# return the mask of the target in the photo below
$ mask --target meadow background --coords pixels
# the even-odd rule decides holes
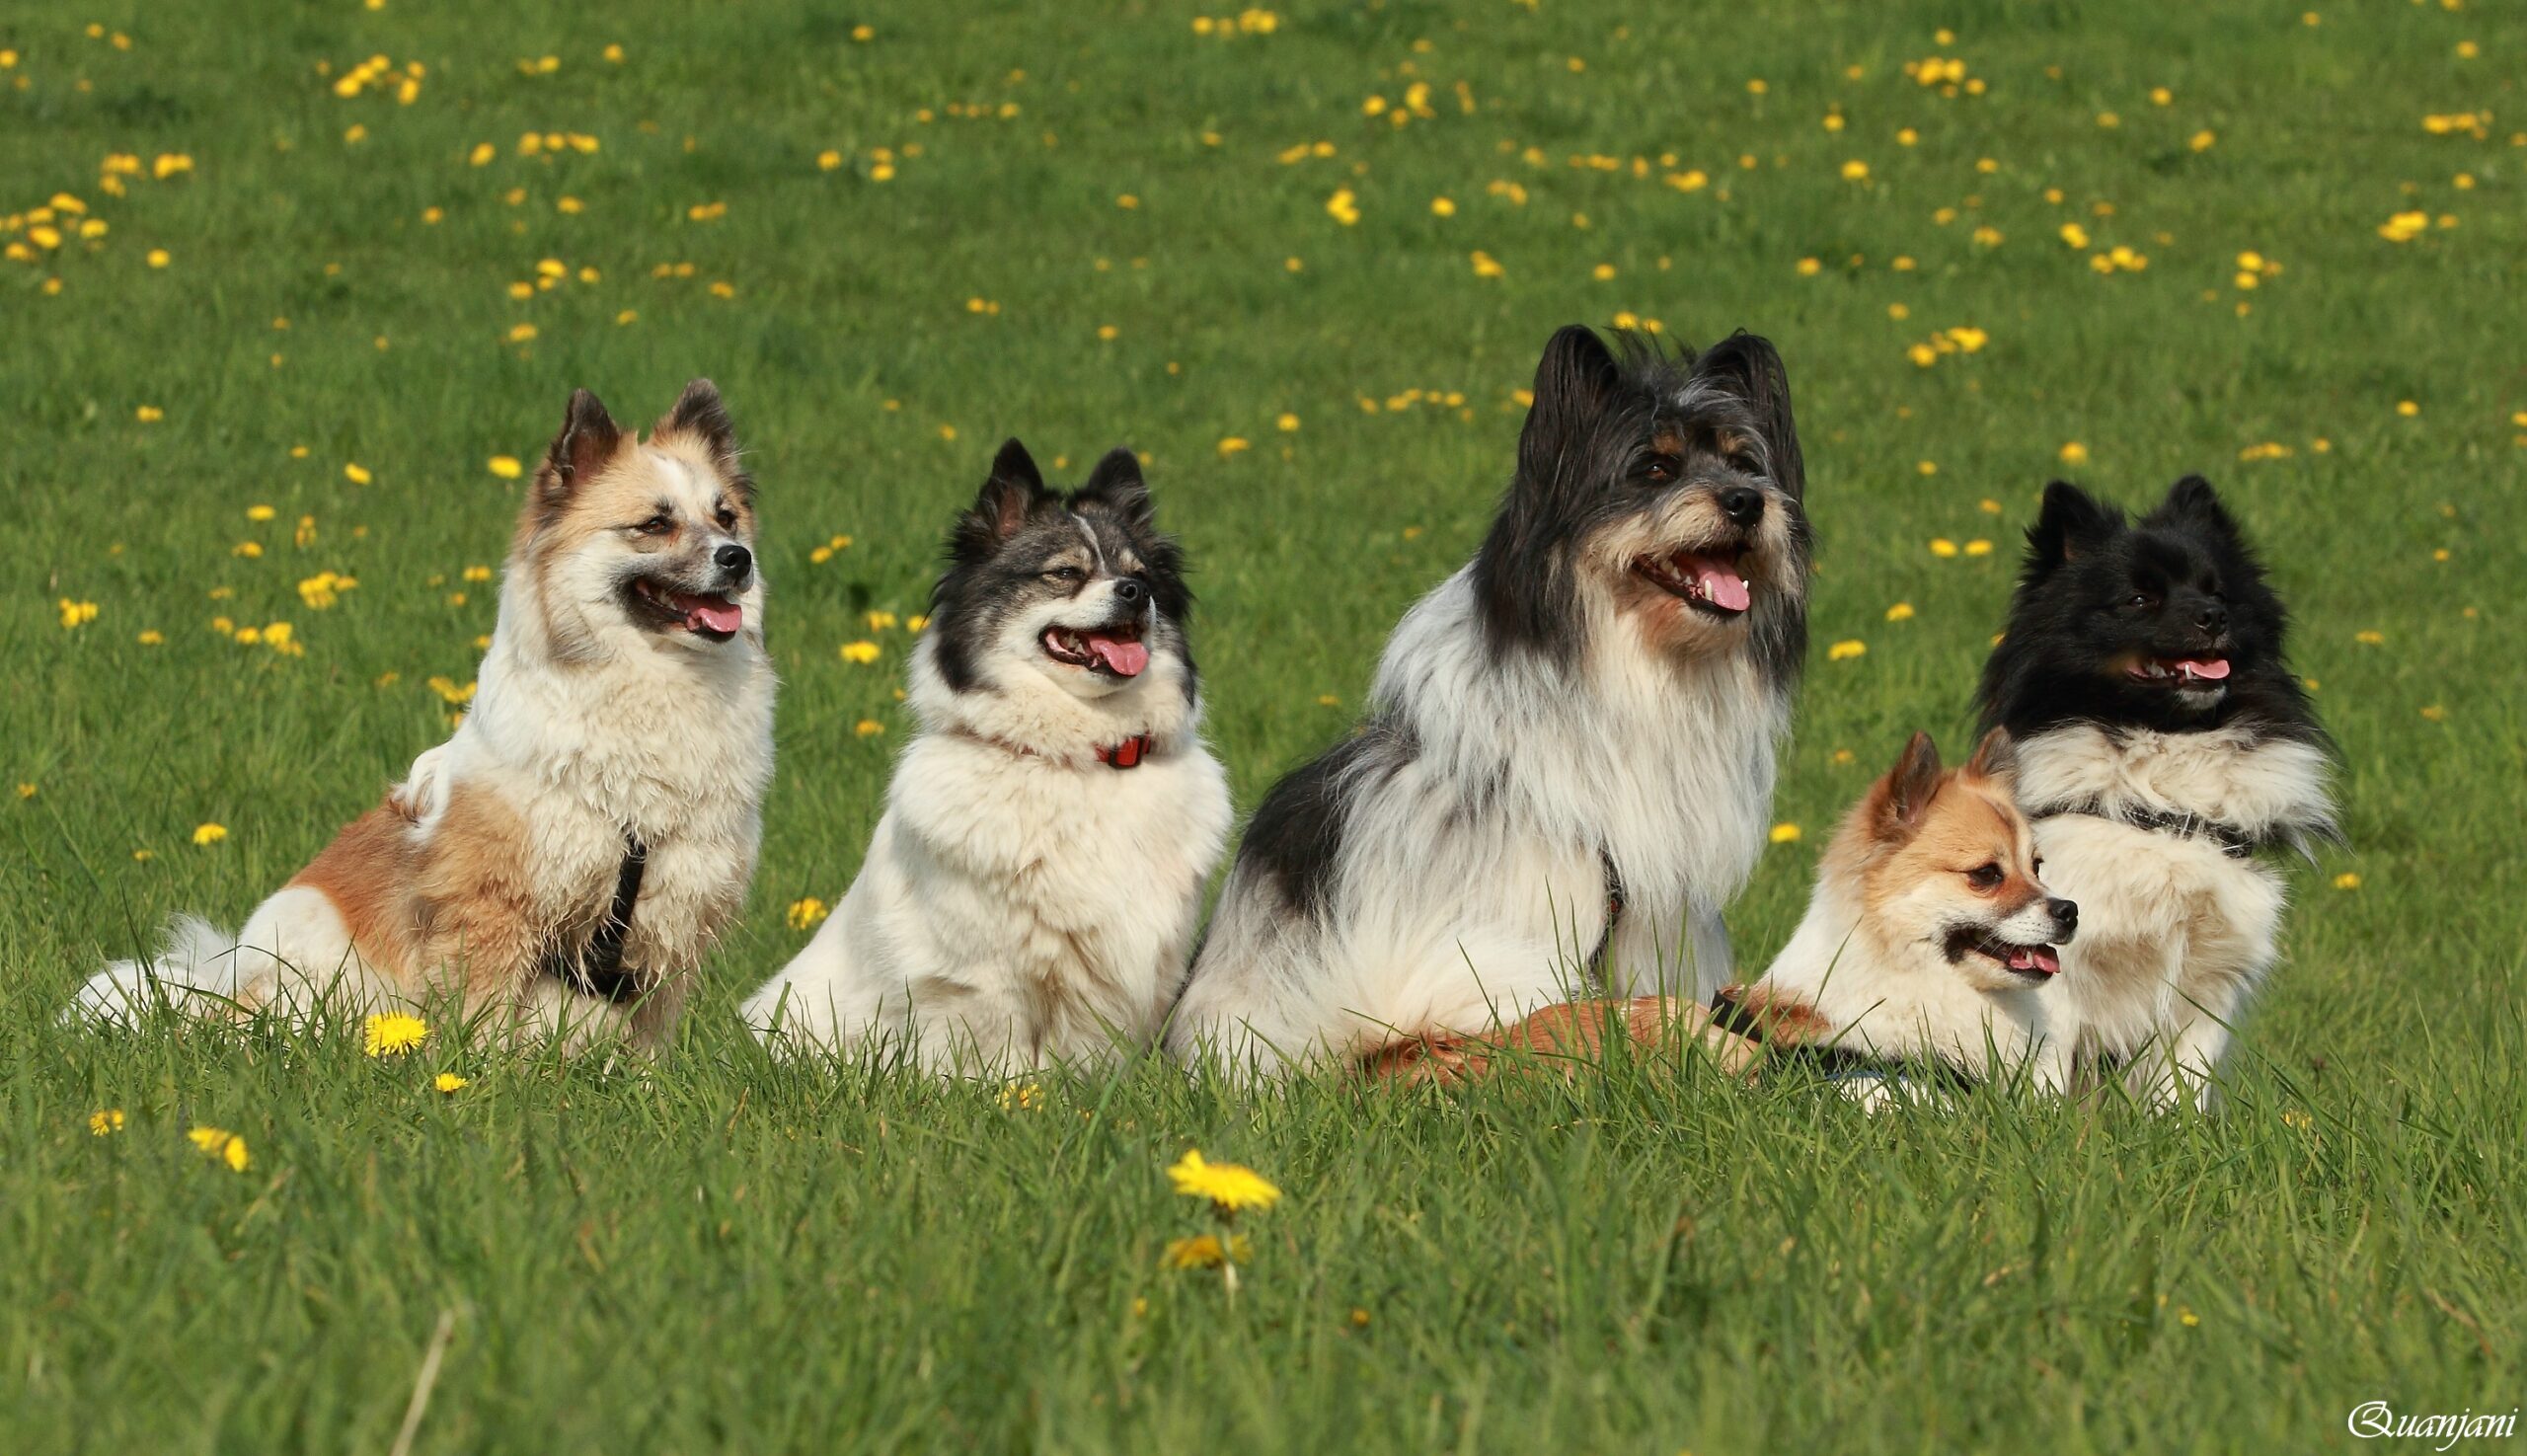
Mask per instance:
[[[973,6],[714,0],[586,7],[385,0],[174,6],[104,1],[0,12],[0,485],[12,506],[0,623],[0,1444],[13,1451],[780,1449],[2222,1450],[2344,1446],[2350,1407],[2509,1412],[2527,1400],[2520,723],[2527,10],[2474,2],[1506,4]],[[2296,869],[2287,956],[2209,1120],[2013,1101],[1868,1119],[1793,1076],[1748,1089],[1667,1066],[1421,1097],[1316,1084],[1247,1101],[1149,1067],[1013,1093],[766,1062],[728,1014],[854,872],[907,723],[894,693],[944,527],[1011,433],[1071,474],[1117,441],[1134,445],[1195,565],[1212,734],[1243,804],[1346,728],[1395,617],[1471,551],[1507,473],[1535,352],[1570,320],[1705,342],[1742,325],[1777,341],[1793,374],[1820,544],[1814,649],[1769,853],[1731,921],[1749,967],[1787,938],[1831,820],[1919,726],[1955,747],[2036,491],[2057,473],[2137,502],[2201,470],[2253,525],[2299,619],[2294,656],[2339,743],[2350,849]],[[269,1032],[91,1037],[53,1024],[75,982],[181,907],[234,923],[448,728],[471,681],[521,482],[576,385],[645,420],[701,374],[724,386],[762,482],[782,749],[759,881],[672,1062],[651,1074],[497,1055],[443,1033],[401,1059]],[[1278,1182],[1238,1295],[1160,1257],[1207,1222],[1162,1174],[1189,1146]]]

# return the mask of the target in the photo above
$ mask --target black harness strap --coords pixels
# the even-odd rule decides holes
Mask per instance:
[[[2164,833],[2182,838],[2197,838],[2216,844],[2227,857],[2242,859],[2251,857],[2265,841],[2232,824],[2198,816],[2139,807],[2108,808],[2095,800],[2051,805],[2035,810],[2030,816],[2038,818],[2072,814],[2102,818],[2148,832]]]
[[[621,865],[615,896],[604,920],[599,923],[580,955],[575,958],[558,948],[547,956],[545,970],[582,994],[620,1005],[636,1000],[645,992],[636,973],[623,969],[622,961],[625,942],[645,874],[648,849],[636,836],[626,834],[626,853]]]
[[[1587,962],[1587,969],[1591,978],[1602,984],[1605,959],[1626,907],[1626,893],[1620,874],[1609,853],[1600,848],[1600,860],[1606,888],[1607,916],[1605,928]]]
[[[1772,1056],[1808,1067],[1828,1078],[1862,1075],[1896,1077],[1916,1064],[1880,1060],[1838,1042],[1768,1043],[1763,1018],[1740,1003],[1716,993],[1709,1007],[1713,1025],[1765,1047]],[[1925,1058],[1927,1069],[1947,1091],[1969,1093],[1978,1085],[1972,1077],[1943,1058]]]

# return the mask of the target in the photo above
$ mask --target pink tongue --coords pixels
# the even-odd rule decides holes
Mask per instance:
[[[742,609],[733,602],[705,596],[679,596],[675,603],[685,609],[688,630],[698,627],[722,634],[735,634],[742,626]]]
[[[2038,948],[2013,950],[2009,962],[2012,968],[2037,970],[2049,975],[2058,973],[2060,967],[2057,955],[2048,949]]]
[[[2221,680],[2230,675],[2230,662],[2224,658],[2212,659],[2182,659],[2175,664],[2182,672],[2189,676],[2212,680]]]
[[[1704,597],[1715,605],[1726,610],[1747,611],[1751,601],[1749,589],[1742,575],[1728,567],[1705,561],[1696,561],[1693,566],[1694,580]]]
[[[1115,674],[1125,677],[1135,677],[1145,669],[1151,654],[1143,642],[1088,634],[1083,636],[1084,645],[1094,656]]]

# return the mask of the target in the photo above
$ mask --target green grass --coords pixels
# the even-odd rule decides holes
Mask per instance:
[[[997,16],[782,0],[538,9],[486,3],[171,6],[108,0],[0,15],[0,210],[73,192],[111,231],[0,268],[0,486],[13,505],[3,606],[0,825],[0,1444],[11,1450],[384,1450],[444,1312],[451,1332],[415,1451],[719,1449],[2287,1450],[2341,1444],[2352,1405],[2511,1411],[2527,1373],[2520,808],[2520,358],[2527,15],[2507,6],[1896,4],[1289,7],[1272,34],[1200,38],[1180,4]],[[1794,375],[1821,545],[1812,662],[1778,807],[1806,837],[1771,852],[1731,919],[1749,966],[1787,937],[1829,822],[1917,725],[1961,744],[1972,675],[2001,613],[2016,533],[2066,442],[2086,445],[2080,478],[2131,500],[2204,470],[2252,522],[2300,617],[2296,657],[2340,744],[2351,850],[2297,871],[2287,958],[2246,1036],[2224,1116],[2160,1118],[1985,1097],[1953,1111],[1866,1118],[1796,1077],[1750,1089],[1651,1066],[1439,1098],[1315,1085],[1244,1100],[1150,1067],[1046,1086],[1038,1110],[893,1075],[774,1067],[731,1026],[731,1001],[802,943],[784,908],[848,882],[908,724],[892,697],[908,639],[862,614],[918,609],[943,527],[1011,432],[1070,470],[1127,440],[1197,565],[1211,732],[1243,802],[1344,729],[1395,616],[1470,551],[1509,467],[1522,386],[1551,328],[1630,311],[1695,340],[1746,325],[1778,341]],[[469,681],[516,496],[484,462],[538,453],[576,384],[645,419],[701,373],[725,386],[764,485],[772,637],[786,680],[762,872],[674,1058],[646,1074],[505,1057],[437,1038],[415,1058],[370,1062],[352,1042],[172,1031],[102,1040],[53,1024],[76,980],[182,907],[235,922],[449,726],[430,676]],[[1202,1221],[1162,1175],[1187,1145],[1278,1180],[1238,1298],[1158,1259]],[[418,100],[335,96],[331,79],[374,52],[427,66]],[[102,159],[167,153],[193,169],[102,192]],[[1961,55],[1988,93],[1945,98],[1901,66]],[[216,635],[211,617],[292,624],[303,657]],[[252,1163],[232,1174],[186,1143],[196,1122],[242,1133]],[[1960,326],[1989,342],[1919,368],[1906,347]],[[519,157],[526,131],[593,134],[595,153]],[[601,275],[511,301],[544,258]],[[2399,245],[2377,228],[2410,209],[2459,220]],[[360,582],[321,612],[295,586],[322,569]],[[2489,135],[2429,133],[2424,115],[2489,111]],[[1420,78],[1432,116],[1364,115]],[[2087,256],[2121,243],[2148,268],[2099,277]],[[2283,266],[2241,291],[2241,251]]]

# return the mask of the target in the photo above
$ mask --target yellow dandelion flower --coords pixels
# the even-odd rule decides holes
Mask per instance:
[[[1867,645],[1859,640],[1843,640],[1833,644],[1828,648],[1827,656],[1829,661],[1840,661],[1854,659],[1864,655],[1867,651]]]
[[[57,602],[57,613],[61,626],[65,629],[75,629],[96,620],[100,610],[95,602],[61,597]]]
[[[363,1052],[373,1058],[404,1054],[418,1048],[429,1035],[429,1027],[420,1018],[409,1013],[392,1012],[369,1015],[363,1025]]]
[[[1994,549],[1993,543],[1989,540],[1977,538],[1966,542],[1963,549],[1965,555],[1969,557],[1979,557],[1989,555]]]
[[[2361,887],[2362,881],[2361,877],[2355,873],[2345,872],[2336,876],[2333,881],[2334,887],[2339,890],[2356,890]]]
[[[1884,619],[1889,622],[1898,622],[1910,620],[1915,616],[1915,608],[1908,602],[1899,602],[1889,606],[1884,613]]]
[[[2382,631],[2372,629],[2359,631],[2355,635],[2355,643],[2366,646],[2374,646],[2383,645],[2386,639]]]
[[[432,1085],[434,1090],[442,1095],[451,1095],[469,1085],[471,1080],[454,1072],[439,1072],[433,1079]]]
[[[2433,723],[2440,723],[2445,721],[2447,717],[2447,711],[2443,705],[2434,704],[2420,708],[2419,713],[2426,720]]]
[[[1250,449],[1250,442],[1244,438],[1232,435],[1223,438],[1218,442],[1217,451],[1223,460]]]
[[[2063,465],[2074,466],[2084,465],[2090,461],[2090,450],[2084,443],[2077,441],[2070,441],[2061,446],[2056,456]]]
[[[1033,1083],[1020,1084],[1012,1083],[1001,1087],[997,1098],[1002,1111],[1037,1111],[1045,1105],[1040,1085]]]
[[[1814,276],[1821,271],[1822,265],[1819,259],[1808,256],[1798,261],[1796,270],[1800,276]]]
[[[1944,537],[1931,539],[1928,549],[1936,556],[1944,559],[1953,558],[1958,555],[1958,547],[1953,541]]]
[[[2402,400],[2396,406],[2396,412],[2400,417],[2411,418],[2417,416],[2420,412],[2420,407],[2417,402],[2411,400]]]
[[[16,787],[17,797],[23,801],[31,800],[38,796],[38,788],[35,783],[21,782]]]
[[[227,838],[229,831],[223,826],[214,822],[205,822],[196,826],[191,833],[191,842],[196,846],[206,846],[220,842]]]
[[[1843,180],[1853,182],[1865,181],[1871,173],[1867,162],[1855,159],[1844,162],[1841,168],[1841,176]]]
[[[877,643],[865,640],[844,644],[840,650],[840,655],[844,660],[863,665],[875,662],[880,657],[881,650]]]
[[[1800,842],[1801,835],[1801,827],[1794,822],[1781,822],[1771,828],[1769,835],[1770,842],[1774,844],[1787,844]]]
[[[346,480],[355,485],[365,485],[371,483],[373,475],[368,469],[356,463],[346,463],[344,468],[344,475]]]
[[[858,720],[854,727],[856,735],[864,738],[881,735],[885,729],[883,723],[874,719]]]
[[[788,908],[786,918],[793,929],[802,931],[810,929],[828,917],[831,909],[821,898],[808,896],[793,902]]]
[[[242,1173],[249,1167],[250,1159],[246,1143],[242,1138],[224,1129],[210,1125],[199,1125],[189,1131],[188,1138],[194,1146],[224,1164],[232,1171]]]
[[[487,462],[489,471],[497,477],[505,480],[518,479],[522,473],[522,463],[515,457],[504,455],[496,455]]]
[[[1190,1150],[1166,1171],[1178,1194],[1209,1200],[1223,1214],[1250,1208],[1267,1210],[1282,1196],[1278,1188],[1249,1168],[1235,1164],[1206,1162],[1197,1150]]]
[[[107,1109],[93,1112],[88,1121],[89,1129],[94,1136],[102,1137],[109,1136],[123,1130],[127,1119],[122,1109]]]
[[[1296,432],[1301,426],[1300,417],[1294,413],[1284,412],[1276,417],[1275,427],[1282,432]]]

